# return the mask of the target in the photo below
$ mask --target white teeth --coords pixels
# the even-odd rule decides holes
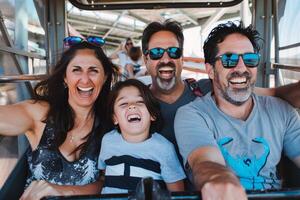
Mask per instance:
[[[171,67],[167,66],[165,67],[161,67],[159,70],[159,72],[164,71],[173,71],[175,70]]]
[[[129,115],[128,114],[127,119],[129,122],[138,120],[139,122],[141,119],[141,117],[137,114],[131,114],[133,115]]]
[[[234,84],[238,84],[245,83],[247,81],[246,77],[238,77],[230,79],[230,82]]]
[[[78,87],[79,90],[85,92],[91,91],[93,88],[93,87],[84,88],[80,87]]]

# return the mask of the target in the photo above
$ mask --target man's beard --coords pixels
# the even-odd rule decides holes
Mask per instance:
[[[227,77],[228,85],[223,88],[222,86],[221,88],[219,77],[217,72],[215,71],[216,76],[218,80],[217,81],[219,86],[218,87],[224,99],[225,99],[231,104],[239,106],[245,103],[250,97],[253,91],[254,87],[254,83],[251,83],[251,76],[248,71],[241,74],[237,72],[235,72],[231,74]],[[246,82],[247,80],[248,84],[245,88],[231,88],[230,85],[229,81],[231,78],[235,78],[238,77],[246,77]]]
[[[171,79],[167,81],[165,80],[163,80],[158,77],[156,77],[156,82],[159,88],[162,90],[168,91],[172,89],[173,88],[174,88],[176,81],[175,79],[177,78],[174,77]]]
[[[173,89],[175,87],[176,83],[176,75],[175,77],[176,71],[176,67],[174,63],[170,62],[166,63],[159,63],[157,66],[157,75],[155,79],[156,82],[158,87],[163,91],[169,91]],[[168,79],[164,79],[160,77],[160,73],[159,70],[161,67],[165,67],[168,66],[172,68],[173,68],[174,71],[172,72],[173,74],[172,78]]]

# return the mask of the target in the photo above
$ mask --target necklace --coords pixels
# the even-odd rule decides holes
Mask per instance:
[[[76,128],[76,131],[73,130],[69,133],[70,137],[69,135],[70,139],[69,137],[70,144],[71,143],[75,144],[76,142],[80,141],[84,138],[86,134],[79,134],[82,133],[89,133],[90,131],[88,127],[94,122],[91,121],[89,121],[85,123],[80,127]]]
[[[93,122],[94,120],[93,115],[90,115],[86,120],[82,120],[76,124],[68,135],[69,135],[69,139],[70,143],[75,144],[84,139],[85,138],[87,134],[85,133],[89,133],[91,131],[91,127],[93,127]]]
[[[73,143],[75,142],[76,138],[72,133],[71,135],[70,142]]]

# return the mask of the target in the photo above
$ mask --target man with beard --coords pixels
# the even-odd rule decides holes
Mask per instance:
[[[276,167],[280,160],[282,151],[300,168],[300,119],[295,109],[285,102],[277,98],[268,96],[259,96],[253,93],[259,62],[259,42],[260,38],[258,32],[250,26],[245,28],[242,23],[238,25],[232,22],[219,25],[212,30],[204,44],[204,52],[206,69],[213,84],[213,91],[178,109],[175,119],[175,134],[186,168],[190,169],[195,187],[202,190],[203,199],[246,199],[243,189],[252,190],[277,189],[281,187],[281,182],[277,174]]]
[[[182,58],[184,37],[183,35],[182,28],[178,22],[171,20],[167,20],[163,23],[157,22],[152,22],[144,29],[142,40],[142,49],[144,56],[144,62],[146,65],[147,70],[151,77],[152,81],[150,88],[154,95],[159,101],[164,122],[164,125],[161,131],[162,135],[174,144],[179,159],[182,161],[179,153],[174,131],[174,120],[177,109],[181,106],[193,101],[196,97],[188,84],[181,79],[181,75],[183,62]],[[197,88],[201,88],[201,93],[207,93],[211,87],[211,83],[209,79],[205,79],[197,82]]]

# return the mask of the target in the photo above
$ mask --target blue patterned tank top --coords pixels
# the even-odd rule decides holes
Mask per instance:
[[[54,137],[55,129],[52,123],[47,122],[40,142],[37,148],[33,151],[28,151],[27,156],[28,163],[29,167],[29,171],[26,183],[26,188],[33,180],[45,180],[51,183],[61,185],[83,185],[87,184],[92,183],[98,180],[99,176],[99,171],[97,168],[98,157],[100,148],[99,138],[95,138],[95,128],[93,128],[92,135],[92,139],[90,144],[87,148],[83,149],[79,158],[79,159],[71,162],[65,159],[65,158],[61,153],[58,148],[54,146]]]

